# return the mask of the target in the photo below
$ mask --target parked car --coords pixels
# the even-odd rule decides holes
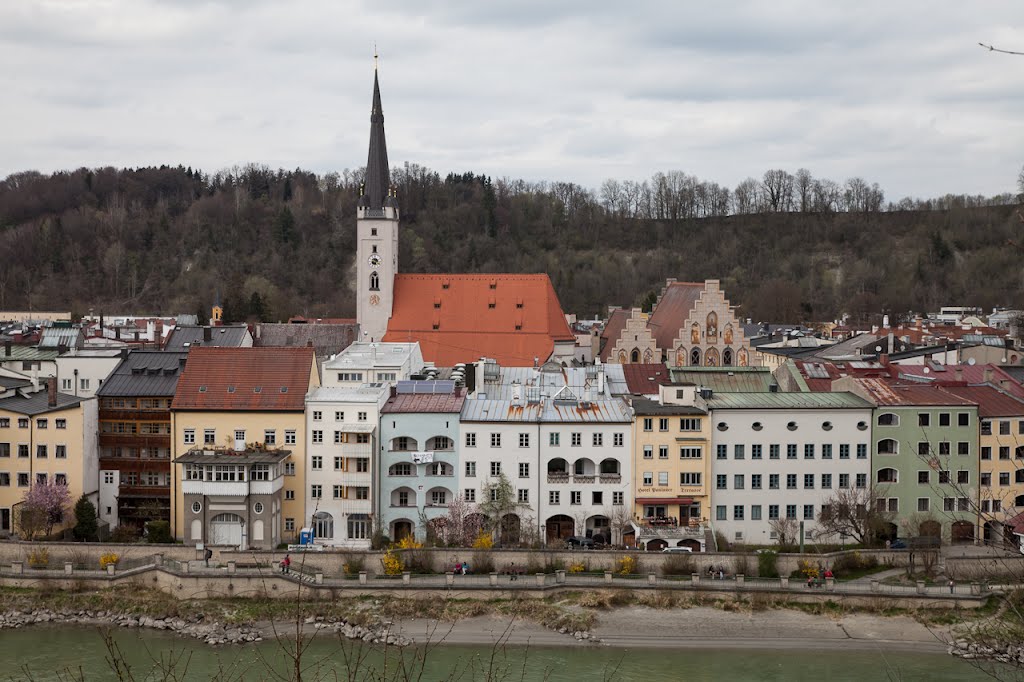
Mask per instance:
[[[692,548],[688,547],[680,546],[670,547],[666,547],[661,551],[664,553],[692,553]]]
[[[907,549],[907,544],[905,539],[901,538],[897,538],[890,543],[890,549]]]
[[[593,539],[580,536],[571,536],[566,539],[566,544],[569,549],[577,548],[584,549],[593,549],[595,544]]]

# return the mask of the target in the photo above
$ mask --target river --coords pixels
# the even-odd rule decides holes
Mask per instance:
[[[869,651],[672,650],[618,649],[610,648],[510,647],[496,655],[493,671],[510,673],[505,679],[521,680],[650,682],[657,680],[756,680],[761,681],[884,680],[982,680],[991,679],[964,661],[942,654]],[[218,678],[224,682],[272,679],[265,668],[268,664],[287,671],[289,659],[277,642],[269,641],[250,645],[215,648],[163,632],[115,630],[113,639],[132,668],[135,680],[161,680],[165,677],[148,675],[155,658],[178,659],[178,679],[207,680],[216,678],[219,670],[231,672]],[[86,682],[115,679],[100,632],[93,627],[35,626],[0,632],[0,680],[32,680],[40,682],[76,679],[80,670]],[[332,637],[315,638],[304,655],[305,680],[350,679],[346,673],[346,652],[353,668],[360,651],[367,655],[360,667],[394,670],[401,655],[407,668],[416,669],[414,646],[404,650],[391,649],[387,662],[379,652],[345,643],[345,649]],[[446,645],[429,651],[421,680],[485,680],[492,653],[490,647]],[[372,679],[405,679],[389,675]],[[72,679],[66,675],[68,669],[76,674]],[[324,676],[316,676],[318,665]],[[362,673],[353,679],[366,679]]]

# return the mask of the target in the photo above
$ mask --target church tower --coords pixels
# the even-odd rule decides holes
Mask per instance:
[[[357,299],[357,318],[363,341],[380,341],[386,331],[393,308],[394,279],[397,272],[399,212],[395,189],[390,183],[383,117],[377,71],[375,66],[368,161],[357,207],[357,280],[353,288]]]

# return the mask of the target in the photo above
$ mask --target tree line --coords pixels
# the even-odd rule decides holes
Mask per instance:
[[[391,170],[401,209],[401,272],[549,272],[564,309],[588,317],[604,314],[607,305],[650,305],[668,276],[684,280],[719,279],[742,316],[762,321],[795,322],[830,319],[846,311],[857,317],[927,310],[955,301],[982,306],[1023,306],[1015,196],[954,196],[887,203],[879,185],[857,177],[840,182],[815,177],[808,171],[770,170],[730,188],[680,172],[658,173],[645,182],[608,180],[596,191],[570,182],[536,182],[468,173],[442,175],[421,166],[408,163]],[[292,315],[351,316],[355,308],[350,286],[355,253],[355,210],[363,169],[321,174],[251,164],[211,173],[185,167],[101,168],[52,173],[18,172],[0,183],[0,309],[22,308],[157,314],[195,312],[204,320],[219,293],[232,319],[282,320]]]

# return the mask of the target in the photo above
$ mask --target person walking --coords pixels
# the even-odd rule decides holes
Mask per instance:
[[[953,579],[950,579],[948,584],[950,592],[950,594],[954,594],[955,587],[955,583]]]
[[[511,562],[509,571],[511,576],[509,581],[515,581],[518,579],[516,570],[514,562]]]
[[[282,573],[286,574],[290,574],[290,564],[291,562],[290,555],[286,554],[284,558],[281,563],[281,567]]]
[[[209,548],[205,548],[204,555],[205,565],[208,569],[209,565],[209,561],[212,556],[213,552]]]

